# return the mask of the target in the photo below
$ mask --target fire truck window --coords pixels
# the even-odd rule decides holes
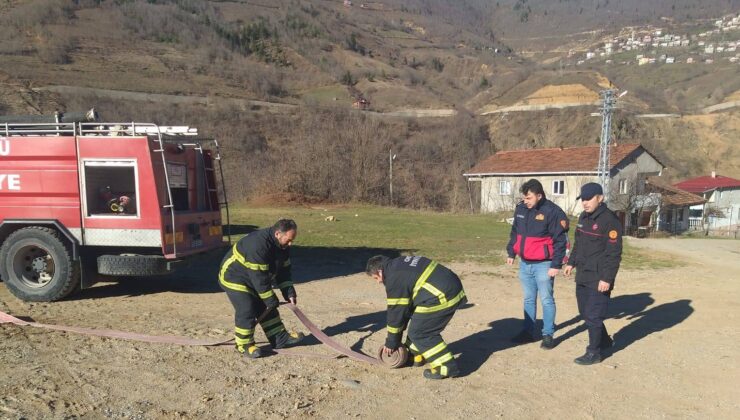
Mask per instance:
[[[172,195],[172,199],[175,211],[185,211],[190,210],[190,202],[188,189],[187,166],[183,164],[167,162],[167,167],[170,189]]]
[[[84,176],[87,207],[87,216],[136,216],[138,212],[138,199],[136,187],[136,180],[134,162],[86,162]]]

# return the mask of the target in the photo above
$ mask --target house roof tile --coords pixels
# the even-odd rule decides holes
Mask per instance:
[[[662,197],[662,202],[664,205],[676,207],[682,207],[696,205],[705,203],[707,201],[699,196],[692,193],[671,185],[658,177],[647,177],[647,184],[660,192]]]
[[[740,188],[740,180],[724,176],[716,175],[715,177],[709,176],[704,176],[693,178],[674,184],[677,187],[693,193],[701,193],[721,188]]]
[[[505,174],[596,173],[598,165],[600,149],[599,145],[579,147],[536,149],[501,151],[480,162],[464,174],[467,176]],[[617,165],[634,152],[643,147],[639,144],[620,144],[611,146],[610,157],[611,164],[610,169]]]

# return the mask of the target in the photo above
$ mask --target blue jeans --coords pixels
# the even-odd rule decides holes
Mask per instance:
[[[536,323],[536,316],[537,308],[536,299],[539,292],[539,295],[543,310],[543,324],[542,335],[554,335],[554,324],[556,311],[556,307],[553,292],[554,278],[547,275],[548,270],[551,268],[551,262],[547,261],[530,263],[520,260],[519,276],[524,294],[523,304],[524,308],[524,325],[523,330],[528,332],[533,335]]]

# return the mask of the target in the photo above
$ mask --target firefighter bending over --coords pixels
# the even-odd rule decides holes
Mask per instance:
[[[467,301],[461,282],[457,275],[447,268],[425,257],[417,256],[398,257],[393,259],[383,256],[374,256],[368,260],[366,273],[371,276],[380,284],[384,284],[387,295],[387,337],[383,350],[388,356],[401,346],[402,332],[408,327],[407,336],[405,344],[414,356],[414,366],[421,366],[427,361],[431,369],[423,370],[424,377],[430,379],[442,379],[459,375],[459,370],[453,356],[440,334],[447,325],[457,309]]]
[[[237,351],[248,358],[257,358],[261,356],[260,349],[255,345],[254,336],[256,324],[259,322],[272,347],[278,349],[295,345],[305,337],[302,333],[288,332],[283,324],[277,309],[279,302],[273,290],[273,279],[285,299],[296,305],[297,295],[291,279],[291,265],[289,257],[289,248],[297,235],[297,225],[292,219],[280,219],[273,226],[255,231],[240,239],[224,257],[219,274],[219,282],[235,309],[235,340]]]

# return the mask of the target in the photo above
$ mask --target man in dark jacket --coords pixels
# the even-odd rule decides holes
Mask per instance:
[[[594,182],[582,185],[580,196],[576,198],[581,200],[584,210],[579,218],[573,248],[567,264],[564,269],[564,274],[569,275],[575,267],[576,295],[580,314],[586,325],[589,335],[589,343],[584,355],[575,359],[576,364],[588,365],[601,362],[601,350],[612,346],[613,342],[608,334],[603,321],[606,315],[609,299],[621,261],[622,245],[622,226],[615,214],[605,206],[602,186]]]
[[[517,254],[520,256],[519,276],[524,294],[524,319],[522,331],[511,340],[518,343],[526,343],[535,341],[536,310],[536,300],[539,293],[543,309],[542,348],[550,349],[555,346],[554,338],[556,307],[553,294],[554,278],[558,273],[565,257],[567,244],[568,218],[560,207],[547,199],[541,183],[535,179],[529,179],[520,189],[523,199],[515,208],[510,238],[507,248],[508,255],[507,264],[512,265]]]
[[[260,357],[261,353],[254,340],[254,329],[258,320],[272,347],[277,349],[291,346],[303,340],[303,334],[286,331],[277,309],[279,302],[273,290],[273,280],[285,299],[296,305],[297,295],[292,282],[289,249],[297,234],[297,226],[293,220],[283,219],[277,221],[273,227],[257,230],[240,239],[224,257],[219,274],[219,282],[235,309],[235,341],[238,352],[247,357],[254,358]]]
[[[384,256],[375,256],[368,260],[366,273],[385,286],[387,297],[387,337],[383,351],[388,355],[400,348],[403,331],[408,327],[406,345],[414,356],[414,366],[421,366],[427,361],[431,369],[424,370],[423,377],[430,379],[442,379],[459,375],[459,371],[454,358],[440,334],[447,325],[457,309],[467,301],[461,282],[457,275],[447,268],[427,258],[419,256],[408,256],[391,259]]]

